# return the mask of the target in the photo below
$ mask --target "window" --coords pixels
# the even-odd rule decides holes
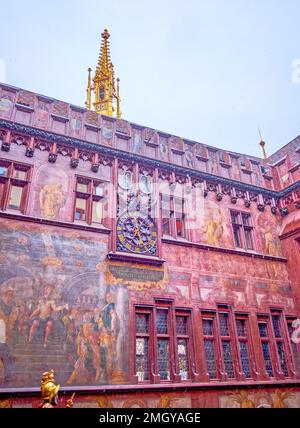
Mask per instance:
[[[254,250],[253,239],[253,228],[250,214],[236,211],[231,211],[231,217],[235,246],[239,248],[244,248],[248,250]]]
[[[174,198],[174,209],[175,227],[175,231],[176,237],[183,237],[185,236],[184,225],[184,221],[185,217],[184,212],[184,200],[180,198]]]
[[[289,375],[286,359],[286,351],[284,334],[281,321],[281,313],[279,312],[274,312],[271,314],[273,330],[275,339],[275,347],[278,357],[280,366],[283,373],[285,377],[288,377]]]
[[[206,364],[206,369],[210,379],[218,379],[222,373],[229,379],[236,378],[237,374],[234,365],[234,361],[238,359],[238,357],[234,338],[235,334],[231,321],[231,314],[227,307],[220,307],[217,312],[212,312],[202,311],[202,327],[204,343],[204,349]]]
[[[176,325],[177,347],[177,357],[179,369],[179,373],[182,380],[186,380],[190,378],[189,345],[190,330],[189,321],[189,315],[187,314],[176,312]]]
[[[161,194],[161,217],[162,231],[162,235],[170,235],[176,238],[186,238],[187,236],[185,224],[185,204],[183,198],[167,195]]]
[[[150,375],[149,368],[150,367],[149,352],[150,322],[151,312],[147,311],[137,311],[135,317],[136,339],[136,363],[135,365],[136,369],[136,373],[139,382],[146,381],[150,379]]]
[[[294,365],[298,378],[300,375],[300,361],[299,344],[295,343],[292,339],[293,332],[295,331],[293,324],[294,319],[292,318],[287,318],[287,326],[290,340],[291,346],[292,354],[294,361]]]
[[[156,324],[157,346],[157,363],[158,371],[161,380],[170,380],[170,350],[169,317],[169,310],[164,308],[162,309],[157,309],[156,314]]]
[[[250,378],[252,377],[251,373],[250,364],[249,354],[248,331],[248,321],[246,317],[244,317],[236,316],[236,328],[238,340],[238,349],[242,368],[246,378]]]
[[[161,382],[173,381],[175,373],[178,372],[182,380],[190,379],[191,375],[190,367],[191,349],[190,313],[186,312],[174,310],[170,305],[158,303],[156,307],[152,308],[136,308],[135,317],[135,346],[136,350],[135,365],[135,372],[139,382],[143,382],[151,380],[151,373],[159,374]]]
[[[24,213],[25,211],[26,204],[28,193],[30,178],[31,167],[27,165],[1,160],[0,161],[0,209],[5,210],[12,210]]]
[[[162,231],[162,235],[171,235],[171,200],[169,195],[161,195],[161,213]]]
[[[75,194],[74,219],[75,221],[84,222],[88,224],[95,224],[95,225],[103,223],[103,204],[105,187],[105,183],[101,182],[97,180],[93,180],[80,177],[77,177],[76,189]]]
[[[264,318],[259,318],[258,325],[261,342],[262,351],[265,364],[265,368],[267,373],[270,377],[273,377],[273,367],[271,358],[270,347],[269,326],[269,322],[268,317],[262,317]]]
[[[202,325],[204,338],[204,349],[205,353],[206,365],[207,372],[211,380],[217,378],[216,361],[216,348],[215,325],[215,318],[213,314],[210,318],[209,315],[203,315],[202,321]]]
[[[234,378],[235,376],[233,364],[232,351],[232,344],[230,331],[229,326],[229,313],[221,312],[219,315],[220,332],[221,340],[221,347],[223,356],[223,360],[226,372],[229,379]]]

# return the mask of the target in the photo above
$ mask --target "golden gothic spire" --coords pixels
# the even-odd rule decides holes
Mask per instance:
[[[109,42],[110,34],[106,28],[102,34],[101,52],[100,53],[98,63],[93,81],[93,85],[91,85],[91,79],[90,75],[91,69],[88,69],[89,72],[87,90],[87,97],[86,106],[89,111],[91,107],[92,90],[94,94],[94,100],[93,105],[96,112],[103,115],[112,116],[115,111],[114,105],[116,102],[116,113],[118,118],[121,119],[119,80],[117,78],[117,89],[115,83],[114,67],[110,58],[110,49]]]
[[[267,160],[267,154],[265,148],[265,143],[266,145],[265,141],[263,141],[260,130],[259,129],[260,141],[259,145],[261,146],[263,154],[263,159],[266,160]]]
[[[263,154],[263,159],[266,160],[267,160],[267,156],[265,148],[265,143],[262,139],[260,142],[261,143],[259,143],[262,148]]]

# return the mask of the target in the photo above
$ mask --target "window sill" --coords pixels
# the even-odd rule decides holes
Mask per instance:
[[[33,223],[43,224],[50,225],[67,228],[89,231],[106,234],[110,234],[111,230],[101,225],[97,226],[93,225],[89,225],[84,222],[76,223],[78,222],[66,222],[30,216],[21,213],[14,210],[7,210],[5,211],[0,211],[0,218],[8,218],[12,219],[25,221]]]

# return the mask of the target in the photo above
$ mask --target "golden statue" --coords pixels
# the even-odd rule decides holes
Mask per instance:
[[[41,390],[42,398],[43,402],[39,406],[39,408],[52,408],[58,405],[58,392],[61,385],[56,385],[54,377],[54,371],[52,368],[51,370],[42,374],[41,385]],[[73,394],[71,398],[67,400],[66,407],[69,408],[73,407],[73,399],[75,394]]]
[[[49,219],[57,219],[59,212],[60,208],[65,204],[65,198],[64,193],[62,189],[62,185],[54,183],[52,184],[48,184],[43,187],[40,192],[39,197],[40,207],[42,216]]]

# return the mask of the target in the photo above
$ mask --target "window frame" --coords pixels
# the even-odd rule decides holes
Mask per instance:
[[[160,217],[161,229],[162,237],[172,237],[175,239],[188,239],[188,235],[186,225],[186,215],[187,217],[186,208],[186,203],[185,198],[172,194],[168,195],[160,192],[160,199],[159,197],[160,205]],[[168,218],[162,215],[168,212],[169,217],[168,217],[169,230],[169,234],[164,234],[163,229],[164,224],[162,220]],[[178,234],[177,222],[177,218],[182,222],[182,235]],[[169,203],[169,209],[163,208],[163,200],[164,198],[168,199]],[[177,205],[176,203],[178,200],[181,205],[181,213],[176,209]],[[176,214],[181,214],[181,217],[177,217],[176,218]]]
[[[274,353],[276,356],[276,364],[278,368],[276,371],[280,371],[284,378],[291,378],[291,370],[288,358],[289,355],[287,351],[288,351],[287,340],[285,326],[283,322],[283,315],[281,310],[271,310],[270,317],[271,334],[272,340],[274,344]],[[283,348],[285,362],[287,373],[286,375],[283,368],[279,353],[278,344],[281,343]],[[273,317],[278,317],[278,320],[280,332],[280,337],[277,337],[274,326]]]
[[[104,217],[103,213],[104,205],[104,197],[105,185],[108,183],[105,181],[93,178],[80,176],[76,176],[75,186],[74,193],[73,216],[73,223],[84,224],[97,227],[104,226]],[[76,209],[77,199],[82,199],[86,200],[85,219],[76,219]],[[101,222],[97,222],[93,221],[93,206],[94,202],[102,202],[102,218]],[[78,184],[87,184],[87,191],[85,192],[78,190],[77,189]],[[103,187],[103,195],[96,195],[95,189],[100,185],[104,186]]]
[[[137,378],[136,350],[136,339],[139,337],[146,337],[145,335],[136,333],[136,314],[140,313],[149,314],[149,344],[148,348],[149,352],[149,356],[148,360],[149,366],[149,380],[140,381],[136,379],[138,384],[151,383],[162,383],[167,384],[180,381],[187,382],[191,382],[192,380],[194,361],[193,343],[194,338],[192,328],[192,316],[191,309],[187,308],[177,308],[173,306],[172,302],[163,300],[159,300],[153,305],[143,305],[136,303],[133,308],[134,324],[134,340],[135,358],[133,366],[134,374]],[[169,379],[162,379],[159,372],[158,343],[159,339],[168,341],[168,350],[169,348],[168,363]],[[178,341],[182,338],[187,339],[187,347],[188,375],[187,379],[181,379],[179,368]],[[167,320],[167,333],[158,333],[157,328],[157,313],[160,309],[168,311]],[[187,335],[177,335],[176,325],[176,316],[183,316],[187,318]]]
[[[253,366],[250,361],[254,361],[254,356],[252,344],[251,339],[250,327],[249,322],[249,318],[247,314],[235,313],[234,316],[235,328],[237,343],[237,347],[239,363],[239,367],[241,371],[243,377],[247,380],[254,380],[254,373]],[[240,348],[240,342],[246,343],[247,351],[248,355],[249,365],[250,377],[247,377],[245,372],[243,366]],[[245,321],[245,336],[240,336],[238,330],[237,325],[237,321]]]
[[[216,312],[205,311],[201,310],[201,317],[203,340],[204,347],[205,366],[207,375],[210,381],[220,380],[220,376],[221,372],[220,367],[221,360],[220,359],[220,352],[219,347],[217,329],[217,325],[216,327],[217,321]],[[213,343],[214,359],[214,367],[216,375],[215,377],[211,377],[208,368],[207,362],[205,345],[205,341],[209,341]],[[203,322],[204,320],[212,321],[212,335],[205,334],[203,327]]]
[[[192,363],[193,365],[192,356],[192,334],[191,319],[191,315],[190,311],[175,308],[174,313],[175,320],[174,325],[174,342],[175,358],[176,372],[180,376],[181,380],[187,381],[187,382],[192,380]],[[187,374],[187,379],[182,379],[180,373],[180,369],[178,349],[178,341],[182,339],[187,341],[186,351],[187,353],[187,361],[188,365]],[[177,317],[186,317],[186,333],[185,335],[177,333]]]
[[[233,241],[236,248],[243,249],[247,251],[255,251],[254,228],[251,214],[250,213],[233,209],[230,209],[230,215],[232,231]],[[240,247],[237,243],[235,235],[235,230],[237,231],[239,237]],[[248,246],[247,241],[247,236],[249,236],[251,241],[251,247]],[[249,224],[244,224],[244,216],[249,220]],[[238,222],[233,221],[233,216],[237,216]]]
[[[272,333],[270,322],[271,322],[270,317],[269,315],[257,315],[257,320],[258,332],[259,330],[259,324],[265,324],[266,326],[266,335],[265,337],[261,336],[259,331],[259,337],[261,345],[262,360],[264,361],[264,371],[267,377],[271,379],[275,379],[276,370],[275,372],[276,367],[274,365],[275,360],[274,359],[274,350],[272,344],[272,337],[271,333]],[[263,343],[267,343],[270,357],[270,361],[272,370],[272,376],[268,373],[266,365],[266,361],[263,352]]]
[[[0,210],[9,212],[13,213],[15,212],[23,214],[26,214],[30,186],[32,174],[32,165],[15,161],[4,159],[0,159],[0,167],[5,166],[7,169],[7,174],[4,176],[0,175]],[[13,187],[22,188],[19,207],[15,208],[9,206],[9,203]],[[25,178],[18,178],[14,176],[15,171],[25,171]]]
[[[134,312],[134,325],[135,337],[134,350],[135,348],[134,372],[137,377],[137,364],[136,360],[137,356],[136,342],[138,338],[148,338],[148,369],[149,373],[148,375],[149,379],[139,380],[138,379],[138,383],[150,383],[152,378],[153,366],[153,337],[152,333],[153,317],[153,312],[152,308],[148,308],[144,307],[136,306]],[[136,330],[136,314],[144,314],[149,316],[148,333],[138,333]]]

